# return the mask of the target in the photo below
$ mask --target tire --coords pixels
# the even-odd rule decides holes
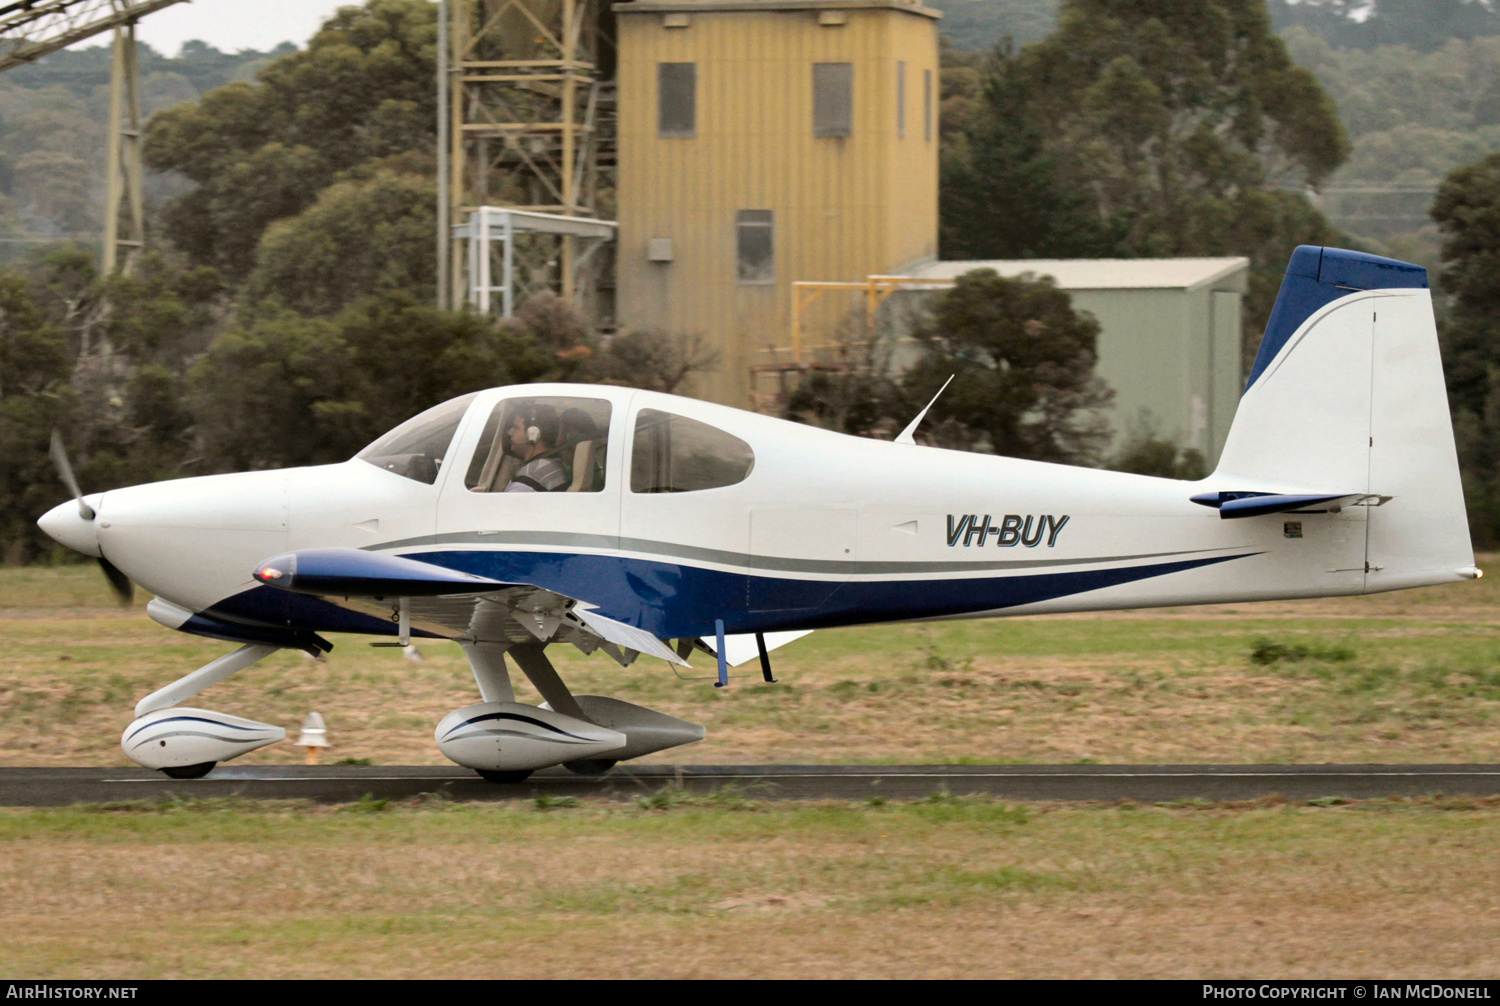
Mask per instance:
[[[578,759],[563,763],[564,767],[575,774],[582,776],[602,776],[617,764],[617,760],[609,759]]]
[[[533,770],[498,771],[492,770],[476,770],[479,776],[488,782],[500,784],[512,784],[522,782],[532,775]]]
[[[204,777],[216,766],[217,762],[211,761],[189,765],[164,768],[160,769],[167,777],[175,779],[194,779]]]

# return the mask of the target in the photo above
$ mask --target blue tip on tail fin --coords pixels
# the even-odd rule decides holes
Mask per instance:
[[[1427,289],[1429,285],[1426,269],[1421,266],[1350,250],[1300,245],[1292,255],[1245,388],[1249,390],[1295,332],[1319,309],[1353,291],[1384,289]]]

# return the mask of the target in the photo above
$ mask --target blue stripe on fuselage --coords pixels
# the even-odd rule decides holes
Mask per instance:
[[[1245,553],[1092,570],[945,579],[819,581],[755,576],[655,560],[607,555],[493,550],[456,550],[406,553],[404,557],[509,582],[528,583],[597,605],[603,615],[642,628],[660,638],[697,637],[714,632],[714,619],[723,618],[726,632],[735,634],[942,617],[1018,606],[1202,567],[1255,554]],[[211,611],[322,632],[396,633],[395,625],[306,596],[259,586],[214,605]]]

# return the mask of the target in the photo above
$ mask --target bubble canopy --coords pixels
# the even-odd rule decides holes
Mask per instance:
[[[429,409],[391,430],[358,453],[356,458],[404,477],[428,484],[434,484],[459,425],[478,392],[474,392],[448,401]]]

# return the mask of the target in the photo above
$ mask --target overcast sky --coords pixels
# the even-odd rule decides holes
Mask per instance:
[[[194,0],[165,8],[142,19],[137,30],[137,37],[165,55],[175,56],[184,42],[198,38],[228,53],[248,49],[265,51],[287,40],[302,46],[334,10],[351,2],[336,0]],[[103,44],[104,38],[97,36],[84,42],[83,46]]]

